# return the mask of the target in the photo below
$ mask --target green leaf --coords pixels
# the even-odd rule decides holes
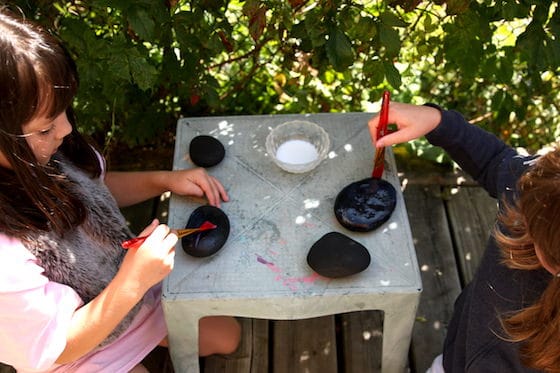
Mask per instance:
[[[218,92],[214,88],[209,85],[203,88],[203,98],[207,103],[210,107],[216,108],[220,108],[221,102]]]
[[[530,67],[539,71],[544,68],[546,57],[546,47],[544,42],[547,38],[541,23],[534,20],[527,26],[525,31],[518,37],[516,45],[517,50],[520,51],[525,60],[528,62]]]
[[[367,81],[368,86],[377,86],[383,83],[385,76],[385,71],[383,63],[379,60],[367,60],[364,64],[363,69],[363,73]]]
[[[401,85],[402,81],[401,80],[400,72],[398,70],[394,65],[394,64],[387,61],[383,63],[384,71],[385,71],[385,75],[389,84],[395,89],[398,89]]]
[[[513,20],[517,18],[525,18],[528,14],[530,9],[529,5],[522,2],[507,1],[502,4],[502,14],[505,20],[509,21]]]
[[[446,33],[443,46],[446,58],[452,67],[459,69],[464,76],[471,79],[476,75],[480,62],[484,57],[483,41],[465,25],[473,19],[469,17],[464,17],[456,24],[451,25],[445,28]]]
[[[374,19],[370,17],[360,17],[360,18],[356,27],[356,38],[357,38],[363,41],[371,40],[376,36],[377,32],[377,27],[376,23]]]
[[[307,37],[307,32],[305,22],[298,22],[300,23],[293,24],[291,28],[290,33],[291,37],[299,39],[302,39]]]
[[[548,30],[553,34],[557,41],[560,37],[560,7],[557,7],[554,13],[548,23]]]
[[[108,70],[108,74],[112,79],[117,80],[121,80],[125,81],[130,82],[131,76],[128,59],[127,58],[117,54],[113,54],[107,61]]]
[[[308,12],[304,22],[306,27],[307,33],[311,41],[313,48],[316,48],[325,45],[326,39],[326,30],[323,24],[321,16],[315,11]]]
[[[398,27],[405,27],[409,24],[403,20],[394,14],[394,13],[386,11],[382,13],[379,17],[382,23],[383,24],[387,26]]]
[[[469,7],[471,0],[448,0],[446,1],[447,9],[447,14],[451,15],[455,15],[463,13],[467,11]]]
[[[133,7],[128,15],[128,21],[131,27],[138,36],[142,39],[148,41],[152,40],[154,37],[155,22],[151,17],[147,10],[137,7]]]
[[[133,81],[137,84],[139,88],[145,91],[153,87],[156,82],[158,77],[158,73],[154,66],[152,66],[136,49],[132,48],[127,51],[127,55],[130,71]]]
[[[385,49],[387,58],[392,58],[398,56],[401,46],[400,38],[397,30],[391,27],[384,24],[381,24],[379,31],[379,36],[380,42]]]
[[[429,34],[430,33],[434,31],[438,28],[438,24],[433,22],[432,17],[429,13],[425,13],[424,18],[423,25],[425,33]]]
[[[354,60],[354,53],[351,42],[344,32],[337,28],[335,28],[330,32],[326,45],[326,50],[329,61],[333,66],[336,71],[342,71],[353,64]]]

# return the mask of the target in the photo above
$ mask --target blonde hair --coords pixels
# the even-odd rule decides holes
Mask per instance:
[[[539,158],[535,163],[518,181],[519,195],[515,202],[508,205],[498,217],[499,223],[494,233],[497,243],[501,250],[504,264],[510,268],[522,270],[532,270],[543,268],[535,252],[535,247],[538,247],[543,259],[553,267],[559,267],[560,260],[560,150],[556,149]],[[549,372],[560,372],[560,346],[558,342],[560,327],[560,279],[554,277],[538,300],[532,305],[521,310],[502,316],[501,323],[511,342],[521,342],[520,353],[522,362],[529,367]]]

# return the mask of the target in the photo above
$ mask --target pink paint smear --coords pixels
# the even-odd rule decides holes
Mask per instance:
[[[299,284],[312,284],[316,281],[322,278],[320,275],[314,272],[311,275],[302,277],[287,277],[281,274],[282,271],[280,267],[276,266],[274,263],[270,262],[258,255],[257,256],[257,261],[265,265],[273,272],[277,274],[275,278],[276,281],[280,281],[285,286],[289,288],[293,291],[297,290]]]

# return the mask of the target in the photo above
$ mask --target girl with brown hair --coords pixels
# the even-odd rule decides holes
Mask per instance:
[[[77,131],[71,113],[71,103],[78,87],[78,79],[74,64],[57,40],[42,29],[0,6],[0,361],[12,365],[20,372],[145,372],[140,362],[157,344],[165,344],[167,332],[160,301],[161,281],[172,270],[177,236],[166,226],[155,220],[141,234],[150,236],[138,248],[123,250],[120,243],[132,236],[118,207],[134,204],[169,191],[182,195],[205,196],[210,204],[218,206],[229,198],[221,183],[200,168],[180,171],[112,172],[106,170],[103,158]],[[232,317],[210,317],[200,320],[199,352],[203,355],[231,352],[236,349],[240,336],[240,326]]]
[[[379,119],[376,115],[369,122],[370,131],[376,146],[388,146],[425,136],[430,143],[443,148],[461,168],[478,181],[499,204],[498,220],[473,280],[464,289],[456,301],[452,318],[449,324],[442,358],[436,358],[430,372],[537,372],[560,372],[560,345],[558,341],[560,326],[560,234],[558,227],[560,220],[560,149],[539,157],[521,155],[493,135],[467,122],[458,112],[445,110],[430,104],[419,106],[394,102],[389,109],[389,122],[395,124],[398,130],[379,139],[375,135]]]

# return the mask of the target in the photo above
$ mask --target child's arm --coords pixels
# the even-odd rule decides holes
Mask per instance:
[[[138,203],[157,196],[168,191],[181,195],[187,195],[201,197],[205,196],[211,205],[219,207],[221,201],[228,201],[229,198],[223,186],[217,179],[210,175],[202,168],[195,168],[195,169],[172,171],[117,172],[107,172],[105,179],[106,184],[118,203],[119,207],[123,207]]]
[[[178,237],[164,225],[158,225],[158,221],[154,220],[141,234],[150,234],[144,243],[136,249],[129,249],[116,276],[102,292],[91,301],[74,312],[66,335],[67,339],[66,347],[58,358],[56,362],[62,364],[74,361],[97,347],[112,331],[141,299],[149,288],[160,282],[169,274],[173,266],[175,253],[174,248]]]
[[[428,106],[421,106],[392,102],[389,111],[389,123],[395,123],[398,129],[396,132],[387,135],[377,141],[377,145],[387,146],[416,139],[425,135],[429,142],[436,146],[442,147],[459,165],[485,188],[493,197],[497,197],[497,184],[498,170],[501,165],[501,161],[515,151],[509,147],[494,135],[474,125],[469,124],[457,111],[444,111]],[[378,121],[377,116],[370,120],[369,125],[372,138],[375,139],[376,128]]]

